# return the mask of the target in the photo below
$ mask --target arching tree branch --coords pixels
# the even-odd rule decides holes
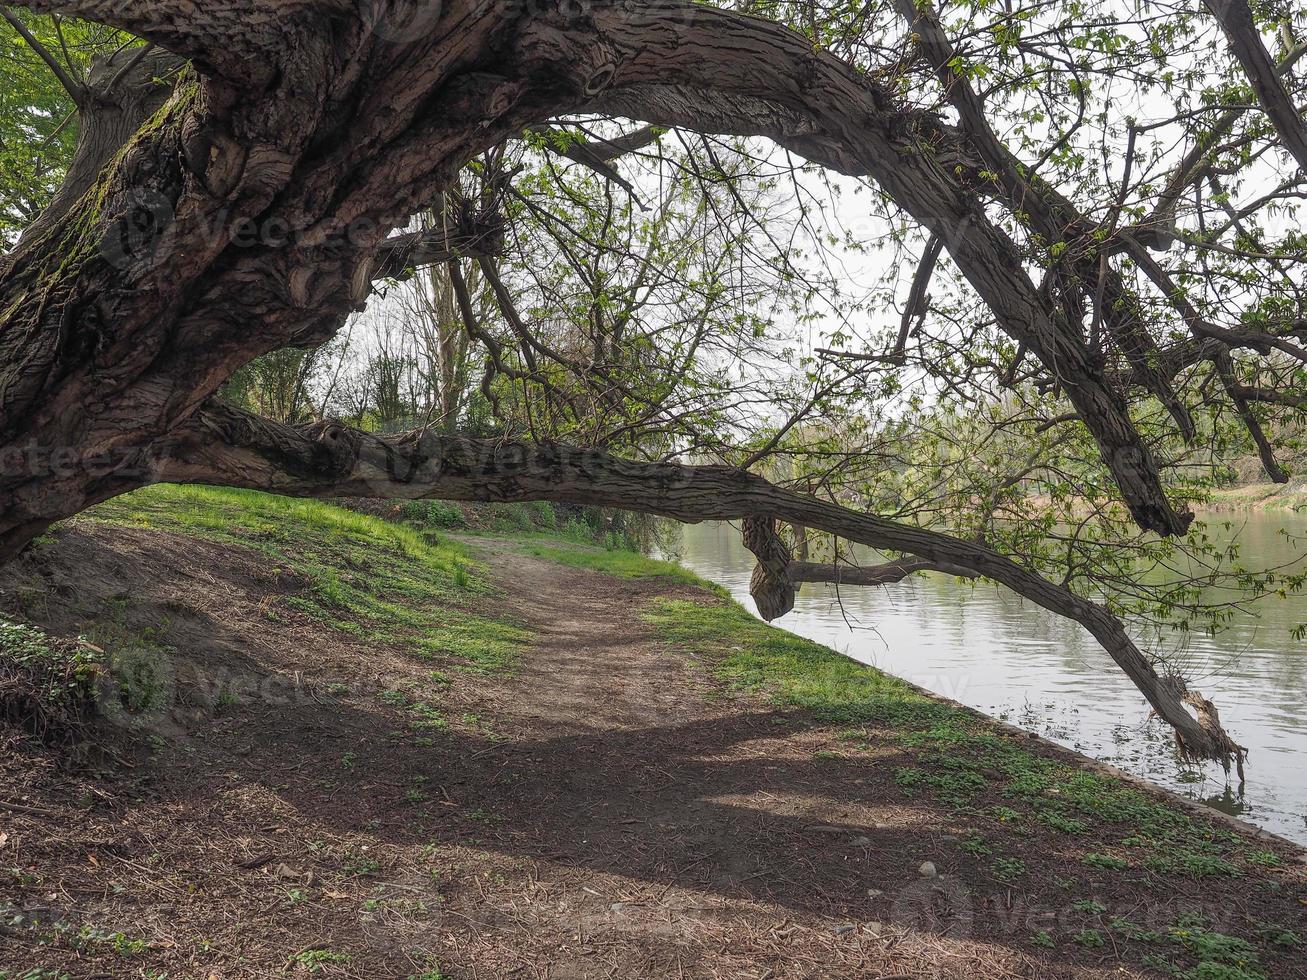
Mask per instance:
[[[216,483],[298,496],[350,496],[498,501],[548,500],[622,508],[692,522],[749,518],[756,525],[778,519],[823,531],[868,547],[914,555],[933,564],[993,579],[1037,604],[1083,625],[1138,687],[1156,711],[1175,729],[1181,748],[1195,759],[1241,760],[1241,750],[1219,726],[1198,721],[1184,706],[1188,691],[1179,677],[1161,677],[1129,638],[1122,623],[1105,608],[1031,572],[982,544],[887,520],[776,487],[761,477],[729,467],[635,462],[600,451],[559,445],[442,436],[422,431],[385,439],[332,422],[298,428],[277,425],[221,405],[209,404],[181,431],[153,447],[155,466],[142,482]]]
[[[155,43],[180,56],[193,60],[201,70],[213,71],[233,81],[261,82],[267,79],[274,70],[274,57],[284,45],[287,26],[308,14],[317,17],[343,6],[334,0],[292,0],[274,3],[269,0],[222,0],[201,4],[176,0],[9,0],[9,5],[46,13],[84,19],[119,29]]]
[[[872,176],[901,207],[943,240],[947,251],[1011,337],[1026,345],[1064,389],[1094,437],[1137,524],[1162,534],[1182,533],[1193,517],[1175,510],[1165,496],[1156,462],[1128,415],[1122,396],[1108,385],[1080,333],[1064,309],[1051,308],[1028,277],[1015,244],[984,213],[975,194],[957,174],[974,173],[980,165],[964,137],[934,117],[898,107],[893,94],[833,57],[813,51],[809,41],[772,23],[733,13],[675,4],[654,4],[634,22],[605,7],[593,15],[600,39],[619,54],[611,83],[590,107],[663,125],[720,133],[764,136],[841,173]],[[706,61],[699,52],[712,49],[718,57]]]

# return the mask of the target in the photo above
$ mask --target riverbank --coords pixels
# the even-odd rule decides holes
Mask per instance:
[[[464,538],[397,526],[330,507],[229,492],[157,489],[96,509],[0,575],[4,610],[139,665],[118,688],[120,735],[97,773],[58,767],[58,756],[8,739],[0,773],[1,973],[41,968],[81,976],[264,977],[284,971],[328,977],[1101,977],[1177,975],[1214,980],[1307,976],[1301,964],[1307,878],[1298,850],[1194,813],[1162,795],[1117,780],[1063,752],[761,622],[679,567],[540,535]]]
[[[1307,485],[1299,479],[1286,484],[1254,484],[1213,492],[1209,501],[1196,508],[1199,512],[1264,511],[1284,510],[1289,511],[1301,511],[1307,508]]]

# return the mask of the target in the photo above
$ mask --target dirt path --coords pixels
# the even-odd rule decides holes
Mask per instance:
[[[681,659],[663,655],[649,628],[639,617],[644,603],[637,599],[648,592],[627,582],[529,557],[512,541],[474,540],[473,548],[498,570],[497,577],[511,598],[510,612],[528,622],[535,638],[513,684],[519,700],[511,707],[521,724],[535,724],[559,733],[658,728],[713,716],[709,705],[700,697],[686,697],[686,688],[695,682]]]
[[[1151,976],[1138,951],[1072,940],[1114,913],[1158,929],[1190,913],[1237,912],[1250,901],[1249,882],[1199,881],[1142,896],[1085,867],[1056,840],[1016,841],[1030,866],[1052,869],[1028,889],[995,881],[966,844],[972,816],[904,793],[893,778],[906,750],[888,734],[851,759],[834,731],[764,700],[728,694],[694,655],[667,644],[641,616],[652,600],[686,588],[618,579],[534,559],[508,541],[478,543],[516,618],[536,636],[512,675],[431,674],[433,663],[350,639],[308,620],[266,615],[270,597],[286,590],[256,559],[160,534],[86,528],[71,533],[41,573],[49,622],[68,631],[91,606],[130,594],[134,617],[167,623],[165,639],[204,670],[175,682],[184,705],[153,731],[154,755],[102,778],[68,776],[45,755],[10,745],[0,776],[0,868],[12,868],[0,882],[0,970],[57,969],[76,977],[393,977],[1003,978]],[[1275,871],[1286,909],[1304,892],[1300,870]],[[1268,978],[1307,976],[1295,956],[1260,968]],[[236,698],[206,703],[200,689],[219,674]],[[424,723],[419,708],[428,696],[440,709],[440,725]],[[1031,941],[1041,931],[1057,937],[1055,951]],[[1305,932],[1301,914],[1277,925]],[[937,865],[938,878],[919,873],[923,860]],[[1092,896],[1103,909],[1076,907]]]

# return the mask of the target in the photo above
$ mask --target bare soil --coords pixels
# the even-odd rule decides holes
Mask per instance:
[[[617,579],[529,558],[508,542],[480,543],[510,611],[537,635],[513,674],[450,674],[439,703],[449,727],[422,730],[383,692],[431,683],[433,664],[267,608],[297,584],[279,579],[254,553],[166,534],[77,524],[39,558],[0,573],[0,608],[19,602],[32,618],[65,634],[116,607],[132,627],[161,623],[178,707],[121,739],[112,754],[75,764],[9,736],[0,749],[0,974],[45,968],[77,977],[427,977],[1084,978],[1165,975],[1143,963],[1149,946],[1123,942],[1104,926],[1102,947],[1071,938],[1114,914],[1157,929],[1192,911],[1214,920],[1266,921],[1307,935],[1305,871],[1293,853],[1258,878],[1179,880],[1151,890],[1084,866],[1081,853],[1094,845],[1051,833],[1014,842],[1030,871],[1020,885],[997,882],[963,846],[972,817],[898,788],[892,774],[907,750],[888,732],[855,762],[846,758],[838,734],[797,712],[724,689],[706,664],[661,639],[640,615],[650,600],[674,592],[714,601],[689,587]],[[1267,977],[1307,977],[1298,948],[1258,967]],[[1073,904],[1094,898],[1108,911],[1092,914]],[[1052,950],[1031,941],[1041,931],[1056,939]],[[934,862],[940,877],[922,876],[922,862]]]

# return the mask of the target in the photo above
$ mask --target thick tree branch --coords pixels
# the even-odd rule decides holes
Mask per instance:
[[[1258,99],[1285,147],[1296,160],[1303,172],[1307,175],[1307,123],[1298,112],[1280,79],[1280,75],[1261,38],[1246,0],[1204,0],[1206,6],[1221,25],[1227,36],[1232,50],[1249,80]]]
[[[1129,417],[1122,396],[1106,384],[1100,367],[1064,310],[1051,308],[1023,270],[1023,260],[1013,241],[986,217],[977,192],[965,186],[956,171],[974,173],[978,165],[965,141],[933,116],[898,108],[894,94],[832,56],[813,51],[810,41],[773,23],[729,12],[696,6],[653,3],[634,20],[604,6],[593,13],[599,39],[616,54],[611,81],[588,105],[592,109],[700,131],[765,136],[812,160],[846,174],[872,176],[894,200],[943,241],[952,258],[995,315],[1000,326],[1035,354],[1063,387],[1090,430],[1137,524],[1162,534],[1183,533],[1193,516],[1175,511],[1164,493],[1157,464]]]
[[[181,0],[8,0],[9,5],[46,13],[79,18],[114,27],[153,42],[185,58],[193,60],[200,69],[215,72],[233,81],[263,83],[275,73],[275,59],[285,55],[287,25],[309,16],[318,17],[343,8],[344,0],[212,0],[203,4]]]

